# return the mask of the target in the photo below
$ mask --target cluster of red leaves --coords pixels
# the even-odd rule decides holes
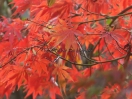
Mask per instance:
[[[131,33],[132,27],[131,29],[132,16],[131,18],[132,0],[14,0],[10,3],[14,5],[12,9],[16,9],[13,15],[15,16],[20,15],[27,10],[30,14],[29,19],[21,20],[20,18],[14,19],[2,17],[0,21],[0,67],[1,65],[0,74],[0,95],[1,97],[5,95],[9,97],[12,92],[17,88],[23,87],[27,93],[26,97],[32,94],[34,99],[39,95],[43,95],[52,99],[56,99],[56,96],[71,98],[82,99],[95,99],[99,98],[104,99],[131,99],[132,84],[131,81],[131,69],[132,71],[131,64],[132,60],[131,55],[131,40],[132,38]],[[86,65],[83,59],[88,60]],[[89,48],[93,45],[92,49]],[[85,45],[86,49],[83,49]]]

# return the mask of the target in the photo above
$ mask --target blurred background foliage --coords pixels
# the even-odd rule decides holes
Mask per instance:
[[[9,6],[9,3],[13,0],[0,0],[0,15],[2,16],[11,17],[12,11],[11,9],[12,5],[10,4]]]
[[[15,10],[16,9],[12,9],[12,6],[14,5],[11,4],[12,0],[0,0],[0,16],[4,16],[8,18],[12,18],[11,17],[13,18],[18,17],[18,16],[14,16],[12,17],[12,15]],[[25,11],[26,12],[21,15],[19,15],[20,18],[23,19],[25,19],[29,17],[29,15],[28,11],[29,10]]]

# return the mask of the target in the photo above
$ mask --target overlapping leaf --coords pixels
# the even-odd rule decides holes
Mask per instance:
[[[68,80],[71,81],[72,81],[72,77],[71,79],[69,72],[68,74],[68,69],[71,69],[63,65],[57,65],[56,63],[55,68],[52,73],[54,75],[58,78],[55,79],[58,79],[59,86],[60,86],[65,93],[66,93],[66,88],[65,90],[67,82]]]
[[[63,20],[59,20],[60,23],[61,24],[54,28],[54,29],[56,32],[52,34],[53,40],[52,38],[52,42],[55,38],[56,42],[54,46],[55,47],[59,45],[60,43],[64,43],[65,45],[66,52],[68,52],[70,48],[71,48],[76,51],[78,46],[78,42],[80,41],[77,40],[77,36],[83,36],[78,30],[74,29],[69,29],[66,27],[62,27],[65,26],[66,26],[66,24]]]

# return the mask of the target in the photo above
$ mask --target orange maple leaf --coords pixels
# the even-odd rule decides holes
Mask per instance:
[[[69,68],[70,70],[70,68],[63,65],[59,65],[57,64],[56,63],[55,68],[52,73],[54,75],[57,77],[58,77],[58,82],[63,91],[66,93],[65,91],[66,89],[65,88],[68,80],[71,81],[72,81],[72,79],[70,75],[67,71]]]
[[[53,29],[55,32],[56,33],[53,33],[51,37],[53,37],[51,41],[56,40],[56,44],[55,42],[54,47],[55,47],[61,43],[62,41],[64,45],[65,43],[66,54],[72,46],[72,48],[74,48],[72,49],[76,51],[78,46],[77,43],[78,43],[77,40],[77,36],[81,36],[82,37],[83,36],[80,31],[77,30],[73,28],[71,29],[69,29],[66,23],[65,21],[64,23],[64,20],[59,19],[59,25],[57,26]]]

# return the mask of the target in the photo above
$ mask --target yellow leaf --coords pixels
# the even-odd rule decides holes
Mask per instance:
[[[53,5],[54,4],[56,0],[47,0],[48,5],[49,7]]]

